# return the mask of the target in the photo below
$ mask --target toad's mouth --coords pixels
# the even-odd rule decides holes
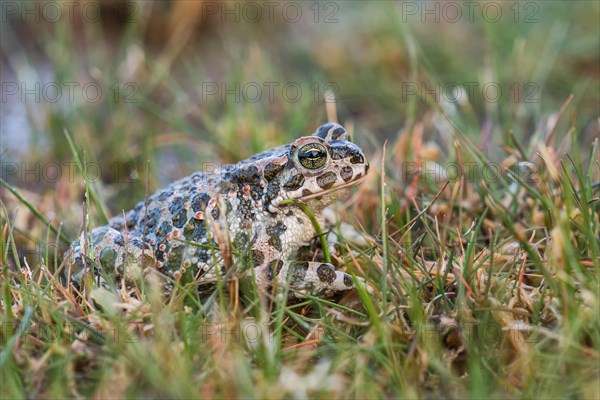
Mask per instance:
[[[297,200],[304,201],[319,197],[325,196],[329,194],[337,192],[350,187],[355,186],[361,183],[367,177],[364,175],[357,179],[332,188],[297,198]]]
[[[309,200],[314,199],[319,199],[337,192],[341,192],[345,189],[359,184],[366,178],[366,174],[361,177],[343,184],[331,188],[326,190],[319,191],[315,193],[308,194],[304,196],[295,197],[291,196],[284,196],[282,193],[266,205],[266,209],[271,213],[277,213],[281,205],[289,205],[289,202],[293,202],[296,201],[300,202],[305,203]]]

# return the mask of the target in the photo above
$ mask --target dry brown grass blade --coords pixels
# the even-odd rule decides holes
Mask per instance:
[[[548,135],[546,142],[547,147],[548,146],[553,146],[553,143],[556,132],[556,130],[561,119],[566,109],[573,99],[575,95],[571,94],[570,94],[566,101],[563,104],[559,111],[554,124]]]

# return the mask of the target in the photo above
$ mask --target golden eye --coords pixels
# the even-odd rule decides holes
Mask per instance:
[[[297,156],[298,160],[302,166],[306,168],[311,170],[318,169],[325,165],[327,158],[327,152],[326,148],[322,145],[318,143],[310,143],[301,147],[298,151]]]

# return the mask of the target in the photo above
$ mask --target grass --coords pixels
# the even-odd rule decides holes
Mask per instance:
[[[56,82],[97,82],[107,93],[94,103],[77,95],[73,102],[16,101],[26,109],[28,140],[17,146],[2,139],[4,166],[59,163],[65,173],[58,179],[16,174],[3,167],[0,243],[0,398],[60,397],[343,398],[559,398],[597,398],[600,394],[600,242],[600,152],[597,2],[538,2],[537,23],[505,18],[498,22],[421,23],[419,17],[404,23],[401,5],[383,1],[378,8],[339,2],[338,23],[209,23],[165,37],[160,16],[159,3],[141,2],[137,24],[34,24],[2,23],[8,63],[2,81],[43,82],[49,70]],[[322,227],[339,237],[332,263],[367,282],[333,299],[260,296],[237,267],[207,304],[199,304],[192,285],[183,285],[167,300],[150,283],[115,296],[89,286],[81,293],[58,282],[65,239],[75,240],[83,224],[83,202],[90,215],[88,229],[121,212],[168,182],[217,162],[233,162],[291,140],[332,118],[342,122],[368,154],[371,168],[368,180],[332,208],[337,219]],[[298,83],[305,93],[296,103],[281,95],[255,102],[207,94],[206,89],[213,83]],[[476,90],[467,102],[451,102],[422,90],[410,96],[408,82],[435,88],[435,83],[496,83],[507,93],[494,102]],[[325,86],[334,82],[336,103],[324,103]],[[316,240],[309,256],[327,257]]]

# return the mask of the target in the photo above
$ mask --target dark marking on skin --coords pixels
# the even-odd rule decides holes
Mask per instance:
[[[167,255],[167,262],[170,270],[175,270],[179,268],[181,266],[183,257],[183,253],[185,246],[176,246],[178,247],[173,246]]]
[[[266,188],[264,198],[265,207],[275,198],[277,197],[280,189],[280,183],[279,178],[278,178],[274,180],[270,182],[269,182]]]
[[[309,263],[302,261],[295,261],[290,263],[288,271],[288,275],[287,280],[292,284],[305,284],[305,277],[308,269]]]
[[[270,163],[265,166],[263,173],[264,177],[267,181],[267,182],[271,182],[284,168],[284,166],[273,163]]]
[[[193,219],[189,221],[190,230],[192,230],[191,235],[191,241],[195,242],[199,242],[207,236],[206,230],[207,226],[206,225],[206,221],[202,220],[198,221]],[[184,232],[188,230],[187,225]],[[188,241],[190,238],[188,236]]]
[[[296,190],[298,189],[304,184],[305,180],[304,176],[301,174],[296,174],[291,177],[284,185],[284,189],[289,190]]]
[[[196,250],[196,256],[200,262],[206,263],[211,257],[211,253],[213,250],[207,248],[203,248],[197,247]]]
[[[228,181],[222,181],[219,186],[220,192],[228,194],[231,191],[237,191],[238,187],[238,185]]]
[[[244,184],[248,183],[249,184],[256,184],[260,181],[260,176],[259,171],[257,167],[253,165],[246,168],[242,168],[237,170],[237,179],[239,183]]]
[[[198,221],[194,219],[192,219],[185,224],[183,228],[183,232],[185,237],[191,237],[193,233],[196,228],[196,224]]]
[[[158,200],[157,202],[162,203],[166,201],[168,199],[173,196],[173,190],[164,190],[158,194],[157,199],[152,200],[155,202]],[[149,203],[150,201],[152,199],[149,199]]]
[[[304,197],[308,196],[312,194],[314,194],[310,190],[305,188],[304,190],[303,188],[302,195]]]
[[[322,139],[326,139],[328,133],[330,129],[334,127],[334,125],[333,123],[329,123],[319,127],[316,131],[314,135]]]
[[[177,191],[181,192],[179,193],[184,193],[189,192],[190,188],[190,182],[188,181],[184,181],[186,182],[181,183],[181,185],[177,187]]]
[[[317,275],[321,281],[322,282],[330,284],[335,281],[336,274],[334,269],[331,265],[327,264],[321,264],[317,269]]]
[[[156,224],[156,220],[153,218],[146,218],[146,224],[147,228],[153,228]]]
[[[184,209],[183,205],[187,200],[187,198],[181,197],[176,197],[173,202],[169,205],[169,211],[173,217],[173,225],[177,228],[182,228],[187,221],[187,210]]]
[[[298,217],[296,217],[298,224],[302,225],[304,224],[304,220],[303,222],[302,218]]]
[[[116,250],[107,247],[100,252],[99,259],[100,259],[100,263],[104,269],[109,270],[113,269],[115,265],[117,254]]]
[[[252,201],[244,198],[240,191],[238,195],[239,202],[237,210],[237,213],[241,216],[243,221],[250,221],[250,222],[255,220],[255,213]],[[248,228],[247,224],[241,227],[243,229]]]
[[[157,208],[156,208],[149,210],[147,214],[146,215],[142,215],[140,216],[141,220],[140,229],[142,232],[144,229],[144,223],[146,224],[146,228],[148,228],[152,231],[156,226],[156,224],[160,222],[161,218],[161,214]]]
[[[334,160],[340,160],[348,157],[351,155],[352,151],[344,142],[340,141],[341,142],[330,142],[328,150],[333,161]]]
[[[350,161],[352,164],[363,164],[364,162],[364,158],[361,154],[356,151],[355,150],[352,154]]]
[[[249,166],[245,171],[248,178],[248,180],[253,182],[260,179],[260,175],[258,167],[254,165]]]
[[[117,235],[113,238],[113,243],[118,246],[125,246],[125,243],[123,238],[121,234]]]
[[[198,194],[194,197],[193,198],[191,202],[192,208],[194,212],[203,211],[205,210],[210,200],[210,196],[208,194],[204,193],[199,193],[201,194]]]
[[[255,268],[263,264],[265,258],[264,253],[259,250],[253,250],[252,253],[253,263]]]
[[[165,258],[165,252],[169,250],[167,249],[169,248],[165,247],[165,251],[158,250],[158,246],[157,249],[155,252],[155,256],[156,260],[163,262]]]
[[[331,140],[338,140],[340,137],[341,136],[346,133],[345,129],[341,127],[337,128],[332,132]]]
[[[340,174],[341,178],[345,181],[343,182],[347,182],[351,180],[353,176],[353,171],[351,167],[346,166],[341,169]]]
[[[257,185],[253,185],[252,188],[251,193],[251,197],[252,197],[254,201],[258,201],[261,198],[262,194],[262,188],[259,188],[261,187]]]
[[[144,245],[142,238],[141,238],[137,236],[133,236],[128,238],[128,245],[136,247],[141,249]]]
[[[266,232],[269,237],[268,242],[269,244],[279,251],[282,251],[281,241],[281,237],[287,228],[282,222],[278,222],[276,225],[267,227]]]
[[[214,290],[216,286],[212,283],[202,283],[197,285],[197,290],[200,296],[205,296],[211,294]]]
[[[320,188],[324,189],[328,189],[332,187],[335,183],[337,179],[337,177],[335,173],[330,171],[316,178],[317,183]]]
[[[249,237],[247,233],[245,232],[238,232],[236,234],[232,244],[233,244],[233,249],[236,250],[242,250],[246,248],[249,242]]]
[[[278,259],[277,259],[270,261],[265,270],[265,275],[267,280],[272,281],[276,275],[277,277],[283,265],[283,261]]]
[[[138,214],[133,212],[131,212],[127,214],[126,218],[126,222],[127,228],[132,229],[135,225],[137,222],[137,218]]]

